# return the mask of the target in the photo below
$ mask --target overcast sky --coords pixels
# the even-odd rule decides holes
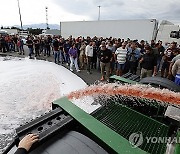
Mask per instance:
[[[133,19],[149,19],[154,18],[160,20],[168,20],[176,24],[180,24],[180,0],[19,0],[21,9],[22,19],[24,25],[31,24],[46,23],[45,8],[47,5],[48,9],[48,14],[49,24],[59,24],[60,21],[72,21],[93,20],[98,20],[98,5],[102,6],[101,7],[101,20],[110,20]],[[17,0],[0,0],[0,26],[5,26],[20,25],[19,19],[18,6]]]

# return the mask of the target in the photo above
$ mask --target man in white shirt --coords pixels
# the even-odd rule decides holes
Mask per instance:
[[[93,44],[91,40],[89,43],[90,44],[86,46],[85,54],[87,59],[87,73],[90,74],[91,74],[91,65],[93,57],[93,48],[92,44]]]
[[[116,75],[121,76],[122,76],[124,68],[125,68],[125,64],[127,56],[127,53],[126,44],[127,43],[123,42],[122,47],[117,48],[117,49],[115,53],[115,61],[117,62],[117,66]]]

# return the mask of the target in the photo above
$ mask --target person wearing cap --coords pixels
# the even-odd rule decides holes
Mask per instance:
[[[145,48],[146,53],[143,55],[139,62],[141,63],[141,68],[142,66],[141,73],[141,79],[147,77],[151,77],[152,75],[156,76],[157,75],[157,71],[156,67],[157,63],[156,58],[152,52],[152,48],[148,45],[146,45]]]

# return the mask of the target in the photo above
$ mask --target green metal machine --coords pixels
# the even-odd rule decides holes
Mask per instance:
[[[169,149],[166,141],[159,140],[155,142],[156,139],[162,139],[171,137],[171,139],[180,137],[180,119],[170,113],[175,112],[180,113],[180,109],[176,106],[170,106],[167,104],[162,105],[162,104],[155,100],[151,100],[138,98],[126,98],[120,94],[115,97],[113,95],[105,100],[100,100],[101,107],[90,114],[87,113],[75,105],[66,97],[57,100],[52,103],[52,111],[45,115],[20,127],[16,130],[18,139],[16,143],[28,133],[30,132],[39,134],[40,138],[40,142],[32,147],[30,154],[45,154],[49,153],[56,154],[63,152],[63,154],[79,153],[84,154],[84,153],[89,154],[96,153],[101,154],[108,153],[115,154],[113,153],[126,154],[143,154],[147,153],[152,154],[164,154],[168,152],[170,154],[180,154],[180,143],[170,143],[171,147]],[[132,77],[135,81],[125,78],[114,76],[112,76],[109,81],[132,84],[136,84],[139,82],[137,76]]]

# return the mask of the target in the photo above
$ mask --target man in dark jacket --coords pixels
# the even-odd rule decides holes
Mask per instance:
[[[29,58],[31,59],[32,58],[33,50],[34,50],[33,47],[33,42],[31,38],[29,37],[26,42],[27,47],[28,45],[29,53]]]
[[[102,42],[101,46],[101,50],[99,52],[98,58],[100,59],[100,63],[101,71],[102,76],[101,81],[105,80],[105,69],[106,71],[106,78],[107,82],[109,80],[110,68],[110,62],[112,59],[112,52],[108,49],[106,47],[105,42]]]
[[[55,63],[58,63],[58,65],[60,61],[59,57],[60,58],[59,43],[59,42],[56,37],[55,40],[53,42],[54,53],[54,57]]]
[[[155,75],[153,76],[157,75],[157,71],[156,67],[157,63],[156,58],[152,52],[152,48],[148,45],[146,45],[145,48],[146,53],[145,53],[139,62],[141,63],[141,68],[142,66],[141,73],[141,78],[150,77],[153,75]]]

